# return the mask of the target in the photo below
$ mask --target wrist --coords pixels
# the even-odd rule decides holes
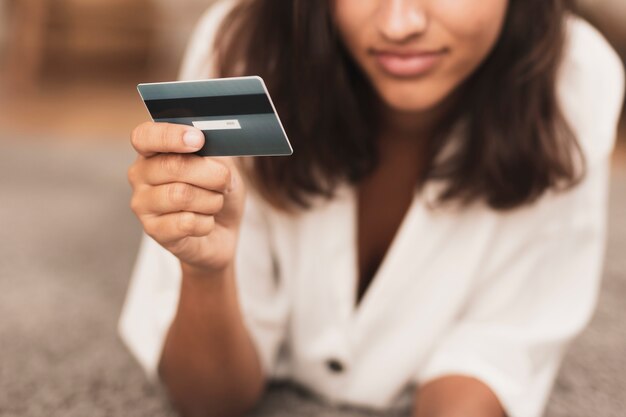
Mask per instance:
[[[223,267],[219,268],[212,268],[198,267],[181,261],[181,266],[183,281],[183,286],[193,287],[196,289],[212,289],[219,288],[234,275],[234,262],[229,263]]]

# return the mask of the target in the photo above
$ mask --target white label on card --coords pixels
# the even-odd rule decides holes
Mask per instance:
[[[230,119],[226,120],[220,120],[198,121],[193,121],[193,126],[203,131],[208,130],[222,130],[237,129],[241,129],[240,122],[236,119]]]

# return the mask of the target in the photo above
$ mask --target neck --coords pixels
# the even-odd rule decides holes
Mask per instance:
[[[437,129],[452,109],[454,101],[454,97],[449,97],[430,109],[419,111],[406,111],[394,109],[379,100],[378,105],[378,113],[381,118],[381,137],[386,141],[390,140],[397,141],[406,141],[426,143],[430,141],[435,134]]]

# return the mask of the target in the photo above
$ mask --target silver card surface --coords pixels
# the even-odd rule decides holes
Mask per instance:
[[[137,88],[146,106],[154,121],[190,125],[202,130],[205,136],[205,146],[196,153],[205,156],[267,156],[290,155],[294,153],[263,81],[260,77],[251,76],[190,81],[139,84]]]

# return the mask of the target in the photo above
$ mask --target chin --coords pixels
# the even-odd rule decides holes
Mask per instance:
[[[424,112],[432,109],[442,102],[446,96],[445,92],[439,91],[432,91],[435,89],[424,88],[406,83],[402,83],[399,85],[389,85],[377,87],[376,89],[381,100],[389,107],[397,111],[406,112]]]

